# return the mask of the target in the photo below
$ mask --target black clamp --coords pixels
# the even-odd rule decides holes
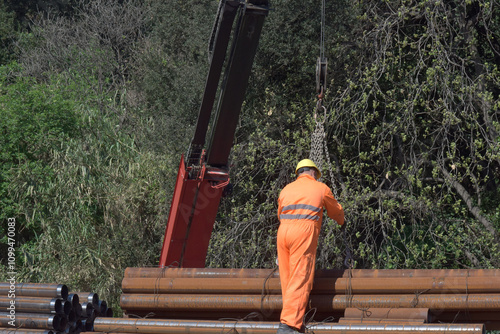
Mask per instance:
[[[326,85],[327,75],[327,58],[325,57],[318,57],[317,61],[316,70],[316,88],[318,96],[319,99],[323,99]]]

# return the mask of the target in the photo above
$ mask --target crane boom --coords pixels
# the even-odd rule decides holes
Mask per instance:
[[[198,268],[204,267],[210,239],[223,190],[229,182],[228,160],[253,63],[265,18],[269,10],[269,0],[221,0],[218,11],[210,45],[210,66],[194,135],[185,160],[181,157],[162,249],[159,266],[185,267]],[[219,99],[212,127],[212,131],[206,149],[205,142],[215,100],[218,91],[220,91]],[[226,67],[222,81],[220,77],[225,61]],[[226,59],[232,32],[232,44]]]

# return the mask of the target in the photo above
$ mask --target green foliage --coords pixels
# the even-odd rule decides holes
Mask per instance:
[[[164,199],[172,184],[166,178],[166,173],[173,174],[175,163],[167,158],[137,151],[133,137],[117,131],[118,119],[111,113],[103,113],[92,106],[95,100],[109,100],[108,105],[100,107],[109,111],[115,108],[112,100],[79,94],[82,89],[89,91],[88,78],[79,82],[62,80],[56,76],[47,84],[39,84],[33,81],[8,75],[10,68],[5,67],[1,69],[5,75],[0,88],[0,104],[2,108],[1,127],[3,134],[1,143],[2,161],[1,180],[2,202],[2,221],[15,216],[17,223],[17,263],[19,280],[35,282],[63,282],[74,290],[94,290],[107,299],[118,309],[119,288],[124,269],[129,266],[153,264],[157,262],[166,213]]]
[[[0,65],[6,64],[13,59],[13,50],[12,43],[14,39],[15,34],[14,17],[14,13],[9,11],[3,1],[0,4]]]
[[[283,185],[287,183],[292,179],[293,171],[297,156],[304,156],[305,152],[304,148],[308,145],[307,135],[302,137],[298,134],[292,139],[293,117],[288,117],[302,112],[302,107],[295,106],[285,113],[289,122],[279,123],[277,118],[270,116],[258,119],[254,119],[251,125],[255,130],[247,139],[235,145],[232,156],[231,181],[234,187],[231,196],[223,200],[220,209],[220,216],[216,223],[209,252],[209,266],[248,267],[273,267],[276,254],[275,239],[278,225],[276,200]],[[284,163],[289,168],[281,168]],[[232,256],[238,253],[242,256]],[[283,145],[284,141],[290,144]]]
[[[24,208],[26,217],[20,221],[27,228],[24,235],[19,236],[26,242],[34,234],[41,230],[37,219],[46,209],[47,202],[42,197],[34,198],[46,182],[54,176],[53,170],[50,166],[50,156],[52,151],[59,148],[62,143],[78,133],[78,122],[74,110],[74,104],[64,93],[54,92],[58,87],[47,87],[36,83],[28,78],[13,79],[14,82],[9,82],[12,77],[11,72],[17,68],[13,66],[3,66],[1,70],[0,93],[1,119],[0,127],[2,134],[0,141],[1,163],[0,178],[1,220],[21,215],[19,209]],[[16,201],[9,193],[12,186],[11,181],[21,170],[26,176],[23,182],[27,197],[23,202]]]
[[[134,92],[139,92],[141,106],[131,117],[131,122],[135,123],[139,119],[149,118],[148,126],[141,131],[136,131],[140,136],[140,144],[156,152],[172,152],[179,156],[187,151],[199,109],[208,69],[208,41],[212,32],[212,27],[215,13],[217,9],[217,1],[187,1],[175,0],[167,2],[151,1],[152,22],[155,22],[133,65],[133,76],[131,88]]]
[[[362,52],[357,69],[337,96],[332,106],[336,117],[330,124],[330,138],[338,144],[331,152],[340,159],[345,183],[342,197],[353,222],[351,230],[351,244],[358,249],[356,256],[360,267],[459,267],[498,266],[497,255],[498,232],[487,218],[498,205],[482,206],[482,212],[476,205],[494,186],[498,177],[496,169],[490,167],[498,164],[496,153],[498,148],[496,114],[490,107],[496,103],[497,84],[488,79],[497,74],[495,67],[477,51],[487,46],[475,39],[482,29],[459,30],[467,24],[465,18],[453,9],[461,6],[472,15],[477,14],[492,15],[482,7],[466,7],[461,3],[400,2],[389,5],[368,1],[362,4],[362,15],[352,31],[359,36],[361,29],[365,29],[357,45]],[[475,243],[478,239],[489,247],[479,249]],[[494,25],[487,26],[490,33]]]
[[[209,249],[208,266],[248,267],[275,267],[276,249],[275,243],[278,224],[277,216],[277,200],[280,189],[294,178],[294,168],[298,160],[309,156],[311,133],[315,125],[312,117],[315,106],[315,80],[314,75],[316,60],[319,55],[320,17],[320,5],[313,1],[273,1],[273,9],[266,20],[246,98],[241,115],[241,125],[238,129],[231,157],[231,181],[234,187],[232,195],[222,201]],[[349,10],[340,3],[328,3],[329,14],[328,18],[335,22],[349,17]],[[335,31],[338,38],[346,29],[342,26],[335,29],[327,29],[330,33]],[[332,244],[331,249],[338,247]]]
[[[62,282],[75,289],[96,291],[117,309],[121,278],[126,267],[157,264],[180,153],[187,151],[208,71],[207,49],[218,1],[94,1],[70,2],[52,14],[38,13],[26,2],[9,2],[0,9],[0,64],[13,58],[11,35],[19,48],[18,64],[0,67],[0,213],[2,221],[14,216],[18,221],[17,258],[21,281]],[[324,220],[317,265],[324,268],[342,267],[346,247],[352,248],[356,268],[444,268],[499,267],[500,183],[499,59],[497,37],[500,33],[499,7],[495,1],[335,1],[327,2],[325,51],[329,61],[325,127],[331,168],[324,160],[323,181],[336,189],[347,216],[347,243],[334,221]],[[316,104],[315,67],[319,53],[320,4],[315,1],[275,0],[266,20],[231,155],[230,173],[233,193],[221,201],[206,264],[213,267],[274,267],[276,254],[277,198],[281,189],[293,179],[296,161],[309,156]],[[62,1],[42,2],[51,9]],[[28,27],[23,24],[25,17],[35,22]]]
[[[366,1],[357,5],[339,4],[338,21],[330,20],[338,29],[336,34],[330,31],[329,52],[336,60],[330,70],[333,78],[327,96],[329,117],[327,121],[330,158],[335,179],[325,181],[341,189],[340,199],[346,210],[348,225],[348,246],[353,249],[357,267],[417,268],[498,266],[498,224],[488,220],[499,209],[496,201],[483,202],[482,197],[490,198],[498,178],[498,149],[496,111],[488,109],[497,104],[497,68],[488,62],[492,53],[487,52],[488,45],[473,36],[495,33],[496,21],[483,20],[468,31],[459,30],[467,24],[455,8],[464,5],[458,2],[451,4],[416,2],[386,3]],[[233,178],[236,198],[223,202],[221,220],[217,221],[214,240],[211,247],[212,265],[253,266],[256,261],[271,267],[274,262],[274,238],[277,225],[275,202],[280,189],[291,177],[283,178],[284,171],[291,172],[294,164],[309,153],[309,138],[314,125],[311,116],[314,107],[307,73],[313,74],[314,55],[312,38],[315,34],[314,6],[306,6],[299,12],[294,1],[279,5],[266,23],[278,28],[264,35],[256,63],[257,69],[250,91],[250,101],[246,103],[233,154]],[[318,265],[322,267],[341,267],[345,245],[334,222],[326,221],[321,238],[323,246],[318,253]],[[472,14],[493,15],[486,5],[462,8]],[[224,257],[226,253],[246,254],[235,261]],[[478,248],[477,240],[487,246]],[[450,44],[451,35],[456,41]]]

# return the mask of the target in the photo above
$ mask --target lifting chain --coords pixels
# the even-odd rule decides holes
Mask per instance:
[[[335,180],[332,166],[328,150],[327,139],[325,131],[325,125],[327,118],[327,110],[323,103],[323,99],[325,95],[327,83],[327,59],[325,56],[325,48],[324,44],[325,36],[325,24],[326,0],[322,0],[321,17],[320,55],[317,60],[316,71],[316,85],[318,101],[314,112],[315,128],[311,136],[311,148],[309,157],[316,165],[321,170],[323,170],[323,161],[326,161],[330,179],[332,192],[335,198],[339,201],[339,195],[335,185]],[[352,305],[352,290],[351,286],[352,270],[354,266],[354,262],[347,238],[347,233],[345,228],[343,228],[343,236],[346,249],[346,257],[343,264],[348,268],[349,280],[348,289],[346,293],[347,298],[346,307]],[[317,115],[322,113],[322,116]]]
[[[334,197],[338,199],[338,195],[334,180],[333,168],[330,160],[325,132],[324,127],[327,117],[327,112],[326,107],[324,107],[321,100],[319,100],[316,107],[314,114],[315,124],[316,122],[315,129],[311,136],[311,148],[309,157],[317,166],[321,170],[323,170],[323,154],[327,164],[327,168],[329,172],[330,182],[331,180],[331,186]],[[319,116],[319,112],[323,112],[323,115]]]
[[[327,117],[327,111],[323,104],[323,99],[325,95],[325,88],[327,84],[327,59],[325,56],[325,22],[326,0],[322,0],[321,13],[321,25],[320,48],[320,54],[317,60],[316,71],[316,85],[318,101],[314,112],[315,128],[311,136],[311,145],[310,158],[317,166],[321,171],[323,164],[323,154],[324,154],[328,169],[332,187],[332,191],[336,199],[337,197],[337,191],[335,187],[334,177],[329,155],[324,127]],[[321,112],[323,116],[318,116]]]

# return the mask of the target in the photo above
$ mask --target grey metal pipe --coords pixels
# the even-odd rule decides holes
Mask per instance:
[[[68,289],[66,285],[62,284],[56,284],[34,283],[20,283],[13,285],[9,283],[4,282],[0,282],[0,295],[6,296],[8,292],[14,289],[16,297],[19,296],[45,297],[50,298],[60,298],[66,300],[68,296]]]
[[[15,328],[0,328],[0,334],[53,334],[55,333],[51,330],[39,329],[33,329]]]
[[[81,319],[82,323],[83,331],[92,332],[94,331],[94,326],[93,328],[94,320],[95,319]]]
[[[99,315],[101,315],[105,314],[107,307],[107,302],[103,300],[99,300],[97,306],[98,306],[97,310],[99,311]]]
[[[344,313],[344,317],[347,318],[368,319],[367,320],[376,318],[383,319],[413,320],[420,319],[429,322],[429,308],[370,308],[366,309],[356,308],[346,308]]]
[[[95,319],[97,316],[95,311],[94,308],[91,312],[91,314],[86,318],[89,319]],[[84,319],[83,316],[82,319]]]
[[[350,318],[342,317],[344,318],[339,318],[338,323],[341,324],[394,324],[417,325],[425,323],[423,319],[418,320],[395,319],[390,319],[384,318],[386,319],[374,318]]]
[[[82,306],[79,302],[78,305],[77,303],[73,309],[74,310],[77,317],[80,318],[82,316],[83,308],[82,310]]]
[[[71,323],[69,324],[76,322],[77,319],[80,319],[76,316],[76,312],[73,310],[71,310],[67,316],[68,323]]]
[[[63,314],[67,316],[73,309],[72,306],[71,302],[67,301],[68,300],[63,300],[62,302]]]
[[[109,307],[106,310],[105,315],[103,316],[108,317],[113,317],[113,309]]]
[[[23,296],[14,298],[15,304],[15,308],[17,312],[26,313],[41,313],[64,314],[63,300],[59,298],[53,298],[31,297],[21,297]],[[13,299],[6,297],[1,296],[0,299],[0,308],[4,310],[10,306]]]
[[[67,299],[71,304],[74,309],[78,304],[80,304],[79,298],[78,294],[74,293],[69,293]]]
[[[97,293],[89,292],[74,292],[79,296],[80,302],[80,303],[84,303],[87,302],[93,304],[93,306],[96,306],[98,304],[99,298],[98,294]]]
[[[77,319],[76,322],[75,331],[79,331],[80,332],[84,330],[83,324],[81,319]]]
[[[166,333],[219,333],[233,329],[240,333],[275,333],[279,324],[278,322],[223,321],[174,320],[138,319],[96,318],[94,322],[94,331],[101,332],[147,333],[145,334]],[[440,333],[460,333],[464,332],[473,333],[484,333],[484,326],[481,324],[471,324],[467,325],[455,324],[428,324],[416,325],[394,324],[372,324],[368,325],[356,324],[346,324],[323,323],[307,327],[316,333],[327,333],[331,334],[342,333],[359,334],[386,333],[420,333],[422,332],[435,334]]]
[[[65,327],[67,322],[65,317],[58,314],[49,315],[45,314],[33,313],[15,313],[15,324],[17,328],[44,329],[59,331],[63,330]],[[4,312],[0,312],[0,326],[5,327],[9,326],[9,322],[13,320],[10,316],[10,313]]]
[[[92,314],[93,309],[94,311],[94,307],[92,303],[88,302],[85,302],[81,303],[82,310],[81,315],[82,313],[81,317],[86,318],[90,317]]]

